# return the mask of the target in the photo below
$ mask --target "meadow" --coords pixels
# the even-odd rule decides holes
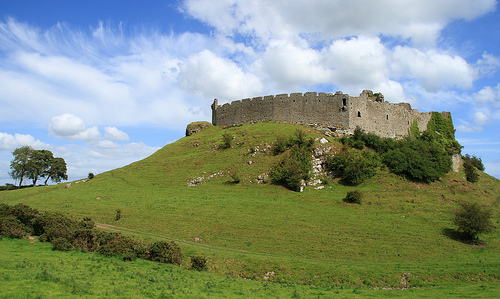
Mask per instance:
[[[260,123],[224,129],[213,127],[165,146],[150,157],[119,169],[97,175],[91,180],[66,188],[66,184],[0,192],[0,201],[8,204],[23,203],[42,211],[58,211],[75,218],[90,217],[101,227],[145,240],[163,239],[178,242],[186,256],[180,267],[143,261],[126,262],[89,253],[74,252],[68,253],[50,251],[51,244],[2,239],[2,267],[30,261],[33,265],[20,272],[27,280],[17,279],[15,271],[6,271],[2,284],[12,290],[12,297],[42,293],[19,293],[19,283],[38,289],[45,285],[37,283],[39,272],[60,273],[59,290],[65,294],[73,288],[70,277],[79,276],[76,289],[92,290],[92,295],[105,296],[97,287],[101,282],[110,293],[116,288],[110,282],[119,279],[127,293],[107,294],[119,296],[149,296],[146,291],[133,285],[139,281],[146,281],[153,296],[194,297],[277,297],[390,296],[413,296],[442,295],[466,297],[494,297],[499,294],[500,266],[500,240],[498,232],[480,236],[481,244],[471,245],[454,238],[453,214],[461,201],[477,202],[494,210],[494,223],[499,224],[500,182],[482,172],[478,183],[466,182],[463,171],[448,174],[440,180],[429,184],[415,183],[397,176],[382,168],[375,177],[356,187],[342,185],[336,180],[324,180],[323,189],[306,188],[304,192],[294,192],[266,181],[259,183],[257,178],[271,169],[281,158],[271,154],[269,148],[278,136],[290,136],[298,128],[305,130],[308,137],[324,137],[323,133],[307,127],[288,124]],[[189,271],[189,257],[201,253],[208,259],[208,272]],[[73,272],[67,264],[81,264],[81,270],[99,266],[99,280]],[[341,201],[350,190],[360,190],[364,196],[362,205],[350,204]],[[224,132],[233,135],[232,147],[224,150],[219,148]],[[342,147],[337,138],[325,137],[334,152]],[[154,283],[140,275],[134,276],[133,272],[153,274],[158,279]],[[203,181],[195,187],[186,186],[193,180]],[[73,261],[58,266],[57,259]],[[118,208],[121,212],[121,219],[114,221]],[[46,284],[58,284],[54,279],[47,279]],[[234,173],[241,179],[239,183],[234,182]],[[169,275],[177,277],[174,281],[168,279]]]

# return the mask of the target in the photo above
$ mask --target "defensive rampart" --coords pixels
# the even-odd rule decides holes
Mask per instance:
[[[431,116],[431,112],[420,113],[417,109],[412,109],[410,104],[406,103],[396,104],[385,102],[381,94],[375,94],[368,90],[364,90],[359,97],[354,97],[338,92],[334,94],[321,92],[320,93],[312,92],[274,95],[234,101],[220,106],[215,98],[212,108],[212,124],[220,126],[234,125],[244,123],[264,121],[288,121],[307,124],[323,124],[331,127],[347,129],[351,133],[358,126],[368,132],[374,133],[382,137],[395,137],[408,135],[409,130],[414,121],[416,121],[420,131],[425,131]],[[443,116],[449,117],[449,113],[443,112]]]

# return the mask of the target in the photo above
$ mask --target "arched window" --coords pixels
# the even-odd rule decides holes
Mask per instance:
[[[347,103],[347,99],[345,98],[343,98],[343,106],[346,106]]]
[[[361,114],[359,110],[358,113],[358,117],[361,117]]]

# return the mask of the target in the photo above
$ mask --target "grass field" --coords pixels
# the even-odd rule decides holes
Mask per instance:
[[[337,180],[329,181],[321,191],[310,187],[300,193],[266,183],[257,183],[257,177],[268,172],[280,157],[271,155],[269,148],[278,135],[289,136],[298,128],[305,129],[310,137],[321,137],[323,133],[302,126],[268,123],[259,123],[225,129],[213,127],[168,145],[146,159],[116,170],[97,175],[94,179],[65,188],[65,184],[0,192],[0,201],[9,204],[21,202],[42,211],[58,211],[76,218],[87,216],[111,229],[146,240],[163,239],[174,240],[180,244],[186,257],[181,268],[168,268],[180,275],[205,275],[218,281],[231,280],[234,285],[249,284],[243,288],[248,296],[251,288],[283,288],[284,293],[256,293],[253,297],[274,296],[291,297],[296,287],[298,294],[314,296],[314,291],[339,292],[347,296],[359,292],[371,295],[400,295],[403,290],[383,292],[381,288],[411,288],[403,294],[441,294],[471,296],[485,291],[483,298],[499,293],[500,271],[500,240],[498,232],[480,236],[483,244],[476,247],[453,239],[452,216],[460,201],[474,201],[493,209],[495,223],[499,223],[500,182],[481,172],[479,183],[472,184],[466,181],[463,173],[450,173],[441,180],[428,185],[410,182],[383,170],[367,182],[357,187],[343,186]],[[189,267],[189,255],[204,254],[208,259],[209,274],[180,269]],[[363,205],[347,204],[342,201],[347,192],[357,189],[364,193]],[[223,132],[235,137],[232,148],[219,150]],[[64,254],[45,248],[46,244],[25,244],[12,241],[9,246],[36,246],[55,255]],[[89,257],[80,253],[71,253],[66,255],[84,259],[107,259],[95,256]],[[203,176],[203,183],[189,188],[187,182]],[[334,150],[341,148],[337,138],[327,138]],[[236,172],[241,179],[239,184],[232,183],[230,174]],[[122,267],[150,264],[145,261],[137,261]],[[117,208],[121,210],[121,220],[114,221]],[[225,297],[238,296],[232,290]],[[150,267],[171,267],[154,264]]]

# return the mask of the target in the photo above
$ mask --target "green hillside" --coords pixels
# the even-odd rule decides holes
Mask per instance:
[[[90,217],[101,226],[143,239],[164,239],[176,241],[182,248],[186,257],[203,253],[208,259],[209,272],[274,282],[311,285],[351,285],[367,287],[421,287],[453,284],[498,283],[500,279],[500,238],[498,232],[479,236],[483,244],[469,245],[453,238],[452,216],[461,201],[477,202],[494,210],[494,222],[500,224],[500,181],[482,172],[479,181],[473,184],[466,181],[464,173],[449,173],[439,181],[428,184],[416,183],[401,178],[383,169],[365,183],[355,187],[339,184],[338,179],[325,181],[324,188],[307,187],[303,192],[294,192],[258,179],[280,161],[280,156],[272,156],[270,147],[278,136],[290,136],[300,127],[312,138],[325,137],[334,151],[342,148],[338,138],[324,136],[324,132],[300,125],[268,123],[258,123],[228,128],[212,127],[168,145],[147,158],[124,167],[98,175],[90,181],[74,183],[67,189],[66,184],[0,192],[0,202],[11,204],[21,202],[41,211],[58,211],[77,218]],[[343,203],[342,199],[352,190],[359,190],[365,194],[361,205]],[[234,136],[231,149],[220,149],[224,133]],[[114,221],[117,208],[121,211],[121,220]],[[188,268],[188,257],[181,267]],[[239,183],[234,182],[235,177],[241,179]]]

